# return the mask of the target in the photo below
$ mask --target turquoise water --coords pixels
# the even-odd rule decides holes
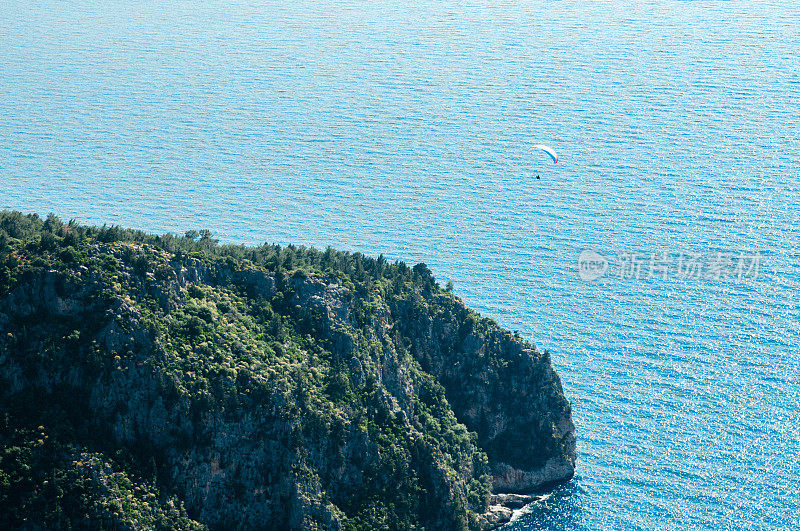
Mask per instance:
[[[160,232],[210,228],[224,242],[325,245],[429,265],[440,281],[453,280],[458,294],[474,307],[550,351],[573,405],[579,440],[578,477],[512,525],[515,529],[783,528],[797,523],[800,506],[800,386],[798,382],[800,331],[800,5],[789,1],[510,2],[436,1],[105,1],[6,0],[0,4],[0,207],[55,214],[88,223],[117,223]],[[625,254],[742,252],[763,258],[759,274],[725,278],[617,278],[615,259]],[[611,271],[594,283],[580,280],[576,260],[583,249],[592,249],[611,260]],[[536,142],[552,145],[562,156],[557,165],[527,149]]]

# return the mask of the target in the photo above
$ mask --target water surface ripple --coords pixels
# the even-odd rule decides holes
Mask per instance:
[[[797,522],[800,437],[799,335],[800,89],[800,4],[786,0],[493,2],[432,0],[329,1],[7,0],[0,5],[0,207],[163,232],[210,227],[224,242],[326,245],[413,262],[426,261],[441,281],[452,280],[467,303],[551,351],[573,406],[579,437],[579,476],[514,524],[515,529],[781,528]],[[614,258],[623,252],[761,252],[765,263],[757,280],[606,278],[591,284],[579,280],[575,260],[584,247]],[[557,166],[526,150],[534,143],[552,144],[562,156]]]

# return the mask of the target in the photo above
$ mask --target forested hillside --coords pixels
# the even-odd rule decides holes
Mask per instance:
[[[409,266],[338,251],[267,245],[256,247],[218,245],[209,231],[157,236],[116,227],[92,227],[4,211],[0,215],[0,529],[76,527],[131,529],[161,528],[477,529],[487,525],[483,515],[491,492],[529,492],[573,476],[576,441],[569,406],[548,355],[467,308],[449,289],[441,288],[425,265]]]

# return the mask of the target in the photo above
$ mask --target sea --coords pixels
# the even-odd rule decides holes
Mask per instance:
[[[572,405],[579,443],[576,478],[518,516],[508,529],[783,529],[798,526],[800,457],[800,2],[785,0],[492,0],[3,0],[0,4],[0,206],[92,224],[116,224],[159,233],[208,228],[222,243],[276,243],[335,248],[426,265],[472,307],[549,352]],[[560,156],[556,164],[536,144],[550,145]]]

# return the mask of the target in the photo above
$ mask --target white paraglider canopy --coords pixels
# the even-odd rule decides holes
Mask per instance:
[[[540,150],[545,152],[550,155],[554,163],[558,163],[558,156],[554,149],[548,146],[542,144],[538,144],[530,148],[528,152],[535,150]]]

